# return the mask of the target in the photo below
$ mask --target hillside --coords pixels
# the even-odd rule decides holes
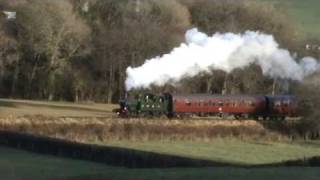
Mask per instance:
[[[284,9],[287,11],[288,15],[292,17],[296,21],[299,26],[300,29],[305,32],[312,37],[320,38],[320,25],[319,21],[320,13],[319,9],[320,5],[320,1],[318,0],[303,0],[305,1],[297,0],[258,0],[261,1],[266,2],[270,3],[270,2],[274,4],[274,6],[281,10]]]

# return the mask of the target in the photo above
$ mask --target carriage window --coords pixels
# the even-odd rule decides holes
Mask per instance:
[[[281,106],[281,101],[275,101],[274,105],[277,106]]]
[[[188,106],[191,106],[191,101],[187,100],[185,100],[185,104]]]
[[[237,101],[233,101],[232,103],[233,107],[237,107],[238,106],[238,102]]]
[[[287,100],[283,102],[283,104],[286,108],[287,107],[290,105],[290,100]]]
[[[254,107],[255,105],[256,104],[252,101],[248,101],[248,105]]]
[[[219,102],[218,104],[219,106],[223,106],[225,104],[223,102]]]

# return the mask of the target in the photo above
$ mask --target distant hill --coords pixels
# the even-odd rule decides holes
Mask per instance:
[[[274,4],[275,7],[279,8],[279,10],[283,9],[287,9],[287,11],[288,15],[292,16],[294,20],[296,20],[301,29],[307,33],[308,36],[320,38],[320,18],[319,20],[320,14],[320,0],[258,0],[258,1],[275,3]]]

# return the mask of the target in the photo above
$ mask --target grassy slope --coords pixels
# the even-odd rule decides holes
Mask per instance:
[[[214,142],[207,143],[191,142],[122,142],[110,142],[108,145],[152,152],[157,152],[163,154],[173,154],[178,156],[189,157],[197,159],[201,159],[239,164],[247,164],[251,165],[275,163],[290,160],[294,160],[313,157],[316,156],[320,156],[320,143],[307,144],[305,143],[300,144],[296,143],[291,144],[285,143],[269,143],[253,141],[248,142],[231,139],[218,139]]]
[[[313,180],[317,180],[320,175],[320,168],[305,168],[301,167],[289,168],[252,168],[248,169],[242,168],[223,167],[213,168],[190,168],[186,170],[182,168],[162,169],[129,169],[118,167],[111,167],[99,164],[75,160],[55,158],[48,156],[39,155],[23,151],[0,147],[0,179],[75,179],[126,179],[198,179],[238,179],[242,180],[253,179],[274,179]]]
[[[305,32],[310,36],[313,37],[320,38],[320,25],[319,21],[320,13],[319,6],[320,8],[320,1],[318,0],[258,0],[258,1],[274,3],[275,7],[279,7],[279,10],[284,9],[286,9],[288,13],[293,19],[297,21],[298,25],[300,25],[300,29]]]

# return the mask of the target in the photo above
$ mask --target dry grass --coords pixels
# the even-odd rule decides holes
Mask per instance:
[[[0,129],[46,136],[71,140],[80,142],[101,143],[117,140],[144,141],[157,140],[175,141],[179,140],[188,141],[193,141],[210,142],[216,138],[229,137],[234,137],[240,139],[256,139],[279,140],[287,139],[278,133],[270,131],[257,122],[249,120],[245,121],[225,120],[184,120],[136,119],[104,118],[75,118],[59,117],[37,116],[25,116],[23,117],[12,117],[0,118]]]
[[[36,115],[41,115],[57,117],[108,117],[112,116],[112,109],[116,108],[118,105],[108,104],[101,104],[86,102],[88,103],[81,103],[59,102],[36,101],[26,100],[18,100],[4,99],[0,99],[0,117],[4,117],[11,116],[18,117],[27,115],[31,116]]]

